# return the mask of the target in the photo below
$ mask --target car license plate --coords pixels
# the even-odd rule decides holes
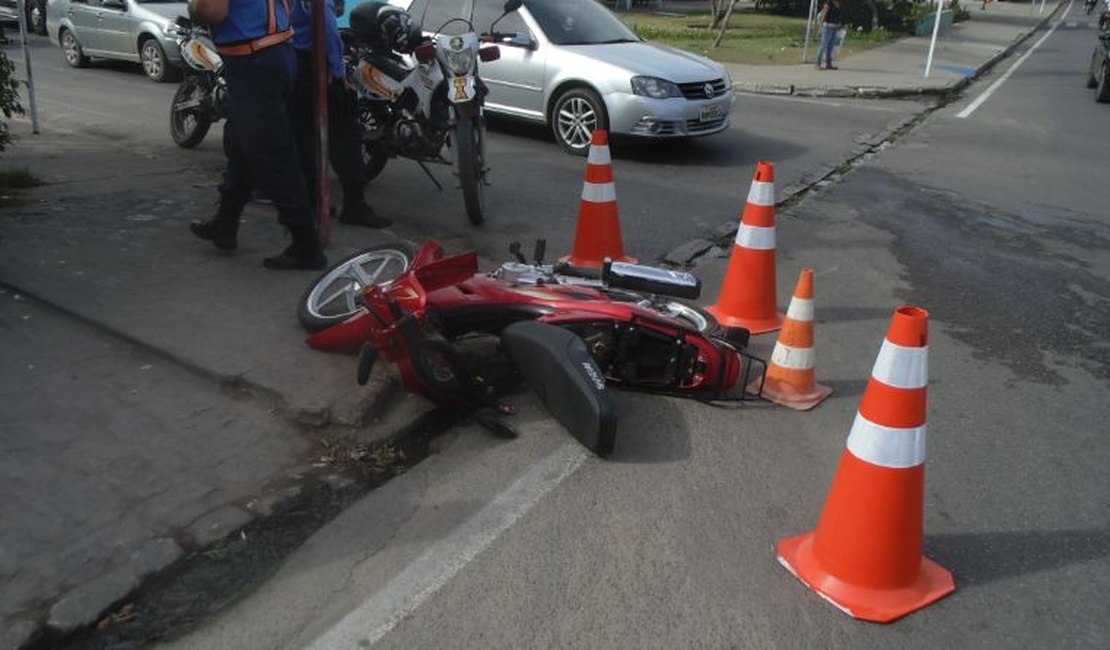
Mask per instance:
[[[717,120],[724,117],[725,111],[723,104],[710,104],[702,107],[700,111],[700,121],[710,121]]]

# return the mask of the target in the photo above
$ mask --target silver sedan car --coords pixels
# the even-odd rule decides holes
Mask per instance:
[[[85,67],[91,56],[140,62],[146,75],[154,81],[170,81],[176,78],[181,59],[177,42],[165,31],[177,17],[188,15],[187,3],[180,0],[47,0],[47,31],[51,40],[60,44],[65,62],[74,67]]]
[[[523,8],[499,20],[492,28],[501,46],[500,60],[481,64],[480,74],[491,90],[486,102],[487,111],[548,124],[560,146],[572,154],[586,155],[593,129],[608,129],[612,134],[650,138],[680,138],[715,134],[728,128],[735,98],[729,75],[720,64],[699,55],[642,40],[597,0],[523,0]],[[436,31],[450,18],[465,15],[469,0],[392,0],[422,22],[424,31]],[[474,0],[474,28],[480,32],[489,32],[491,24],[502,12],[505,0]]]

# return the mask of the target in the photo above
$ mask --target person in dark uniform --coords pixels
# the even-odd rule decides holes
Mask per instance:
[[[316,231],[314,214],[298,157],[289,117],[288,102],[296,77],[296,61],[288,0],[189,0],[190,14],[199,22],[210,25],[213,39],[223,60],[228,86],[228,123],[231,133],[227,164],[219,190],[219,209],[211,220],[194,222],[189,226],[194,235],[211,242],[218,248],[229,251],[236,250],[240,214],[256,188],[274,203],[281,224],[287,227],[292,236],[292,244],[279,254],[263,260],[263,267],[279,270],[319,270],[328,266]]]
[[[330,77],[328,87],[328,145],[329,159],[339,178],[343,195],[343,206],[338,220],[345,224],[381,228],[389,226],[392,221],[377,215],[365,200],[366,177],[361,148],[361,135],[356,94],[347,85],[342,43],[336,18],[337,9],[331,0],[327,0],[326,28],[327,36],[327,65]],[[312,6],[315,0],[294,0],[291,20],[294,31],[293,44],[298,56],[298,74],[290,107],[292,122],[302,167],[311,196],[315,197],[317,176],[316,168],[314,59]]]

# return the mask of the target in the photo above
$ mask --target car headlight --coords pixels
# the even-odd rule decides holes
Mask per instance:
[[[164,35],[171,37],[175,37],[179,32],[177,25],[172,21],[171,21],[165,23],[160,27]]]
[[[663,99],[671,97],[683,97],[682,93],[677,84],[660,78],[645,76],[636,76],[631,78],[631,85],[633,94],[645,96],[659,99]]]

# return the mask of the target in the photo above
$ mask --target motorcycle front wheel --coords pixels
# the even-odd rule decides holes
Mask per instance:
[[[171,102],[170,119],[170,127],[171,137],[178,146],[185,148],[192,148],[198,145],[206,136],[212,123],[203,114],[196,106],[190,106],[186,108],[179,108],[180,104],[190,103],[200,99],[204,91],[195,78],[190,77],[185,79],[178,87]]]
[[[472,114],[469,107],[460,107],[454,133],[456,153],[456,167],[464,199],[467,215],[472,224],[479,225],[483,223],[485,218],[485,201],[483,169],[484,165],[483,130],[480,116]]]
[[[347,319],[363,308],[363,290],[370,285],[384,284],[397,278],[409,268],[415,255],[410,247],[400,244],[385,244],[368,248],[344,258],[329,268],[308,286],[298,304],[298,319],[308,332],[317,332]]]

